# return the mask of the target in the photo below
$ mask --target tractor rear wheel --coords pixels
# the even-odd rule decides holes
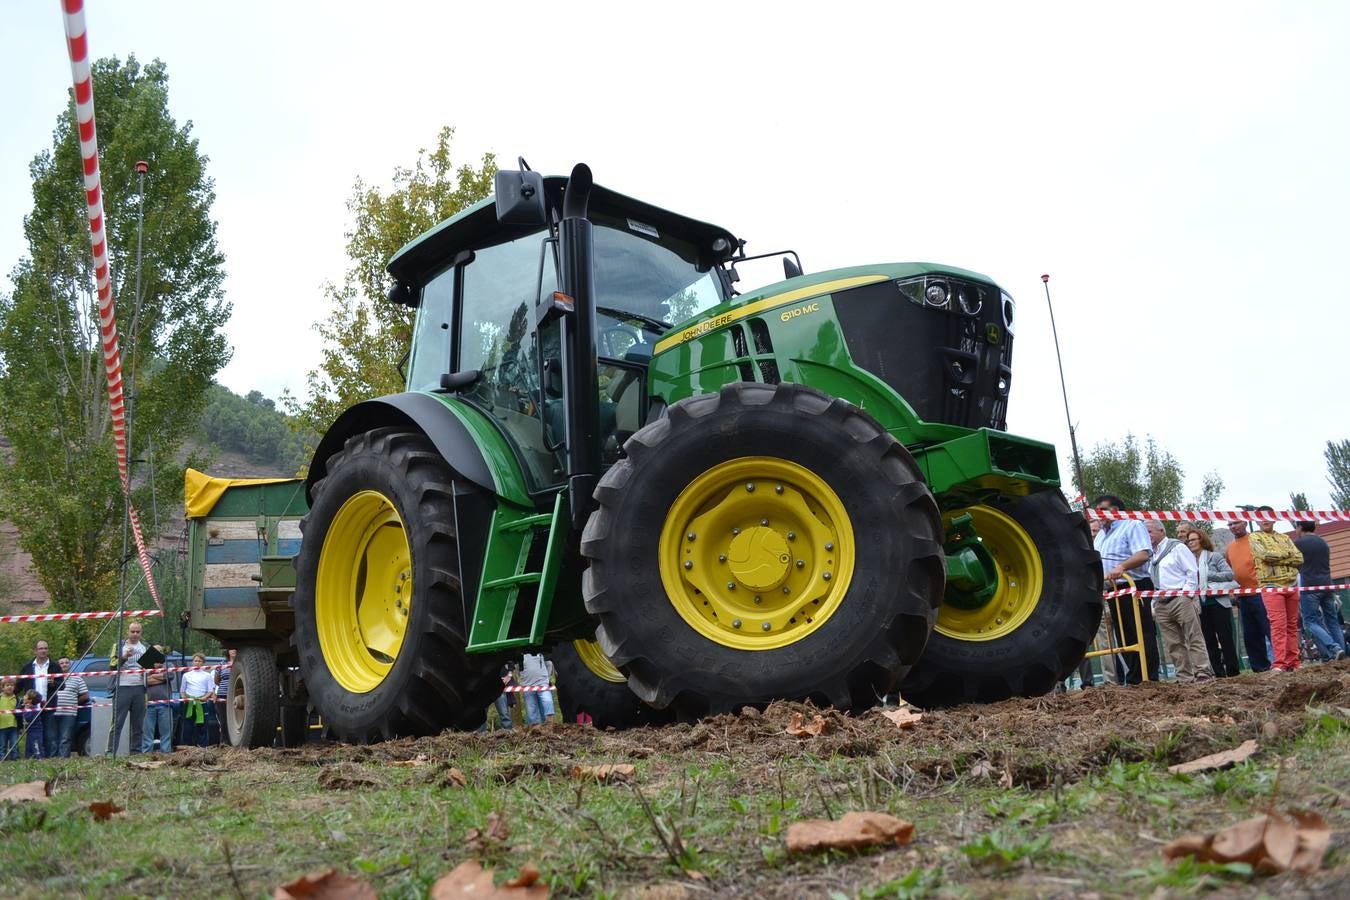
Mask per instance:
[[[805,698],[843,708],[870,706],[893,687],[922,653],[945,582],[938,507],[908,452],[874,420],[851,404],[803,386],[739,383],[673,404],[664,417],[643,427],[625,443],[626,457],[608,471],[595,490],[597,506],[584,531],[581,548],[590,563],[582,582],[587,609],[601,619],[596,638],[639,697],[651,705],[695,716],[783,699]]]
[[[1035,696],[1048,692],[1078,664],[1095,637],[1102,613],[1101,570],[1083,514],[1071,511],[1059,491],[1046,491],[1011,503],[983,504],[944,513],[944,522],[967,512],[998,573],[998,583],[991,598],[979,605],[962,599],[949,587],[928,647],[901,687],[902,697],[924,708],[970,702],[992,702],[1015,696]]]
[[[575,723],[580,712],[589,715],[593,725],[598,728],[612,727],[618,729],[666,723],[674,718],[668,711],[655,709],[642,702],[628,687],[626,678],[605,655],[596,640],[577,640],[556,645],[549,654],[557,676],[557,692],[565,723]]]
[[[485,709],[500,691],[500,657],[468,654],[451,487],[455,475],[429,441],[419,433],[385,427],[356,435],[328,459],[325,477],[313,485],[310,511],[300,524],[305,536],[296,560],[295,629],[293,639],[308,695],[330,734],[349,743],[435,733],[447,727],[470,729],[484,722]]]

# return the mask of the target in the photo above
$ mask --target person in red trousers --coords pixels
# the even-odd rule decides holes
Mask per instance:
[[[1296,586],[1303,555],[1288,536],[1275,531],[1273,521],[1261,521],[1257,532],[1251,535],[1249,542],[1263,601],[1270,624],[1271,638],[1274,654],[1272,670],[1287,672],[1301,667],[1299,593]],[[1273,507],[1261,506],[1260,512],[1273,512]]]

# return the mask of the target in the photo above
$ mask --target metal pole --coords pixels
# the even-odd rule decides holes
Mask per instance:
[[[1087,490],[1084,481],[1080,455],[1076,441],[1076,432],[1070,415],[1065,378],[1050,294],[1048,284],[1050,278],[1049,274],[1043,274],[1041,278],[1045,289],[1052,327],[1052,334],[1055,346],[1063,399],[1070,439],[1076,479],[1079,492],[1083,493]]]

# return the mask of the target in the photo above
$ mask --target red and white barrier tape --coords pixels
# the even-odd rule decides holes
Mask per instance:
[[[162,667],[146,668],[139,670],[145,672],[173,673],[193,671],[206,671],[231,668],[229,664],[212,664],[214,665]],[[48,674],[48,678],[62,679],[68,677],[83,677],[106,676],[123,674],[122,670],[101,670],[95,671],[74,672],[67,675],[63,673]],[[2,675],[0,680],[25,678],[30,679],[35,676],[29,675]]]
[[[1234,588],[1230,589],[1186,589],[1162,590],[1158,589],[1137,591],[1121,590],[1106,592],[1103,595],[1105,599],[1136,594],[1142,598],[1170,598],[1186,596],[1198,597],[1215,596],[1258,595],[1265,593],[1265,589],[1257,588]],[[1326,585],[1294,586],[1278,588],[1282,591],[1324,591],[1350,589],[1350,582]]]
[[[1083,511],[1088,519],[1109,520],[1203,521],[1210,522],[1251,521],[1350,521],[1350,511],[1331,510],[1309,511],[1296,510],[1286,511],[1250,511],[1244,510],[1226,511],[1204,510],[1141,511],[1101,510],[1089,508]]]
[[[130,501],[127,435],[122,370],[103,207],[94,104],[83,0],[63,0],[65,34],[71,66],[93,261],[98,300],[100,332],[108,391],[108,399],[120,479],[139,560],[150,592],[157,606],[162,610],[163,606],[155,583],[138,516]]]
[[[159,609],[149,610],[99,611],[72,613],[61,613],[0,616],[0,623],[22,623],[39,622],[121,618],[138,618],[162,616],[163,612]]]
[[[509,686],[503,687],[503,692],[509,693],[520,692],[545,692],[554,690],[555,686],[551,685],[549,686]]]

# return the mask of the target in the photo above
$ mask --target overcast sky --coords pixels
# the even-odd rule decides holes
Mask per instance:
[[[237,392],[299,390],[320,349],[311,325],[323,313],[321,283],[342,276],[346,200],[355,177],[383,184],[446,124],[455,126],[457,159],[471,163],[487,151],[558,174],[585,160],[603,185],[732,229],[756,252],[793,247],[808,269],[924,259],[987,273],[1019,300],[1009,430],[1069,447],[1040,274],[1049,272],[1074,419],[1084,448],[1130,431],[1152,435],[1184,464],[1190,496],[1210,469],[1226,480],[1225,503],[1267,502],[1284,509],[1289,490],[1304,490],[1319,509],[1329,504],[1322,450],[1326,440],[1350,438],[1349,293],[1345,276],[1350,187],[1350,3],[939,3],[417,4],[169,3],[87,0],[91,53],[167,62],[173,115],[191,121],[215,183],[235,357],[220,379]],[[0,0],[0,268],[5,274],[25,251],[20,222],[31,206],[28,162],[49,143],[71,82],[57,0]]]

